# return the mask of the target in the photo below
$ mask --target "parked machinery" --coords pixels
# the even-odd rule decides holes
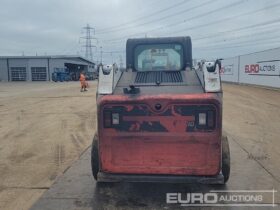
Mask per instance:
[[[127,68],[121,72],[116,65],[101,66],[99,72],[99,81],[97,93],[97,110],[98,128],[92,144],[92,170],[94,178],[101,182],[123,181],[144,182],[150,181],[169,182],[196,182],[212,184],[224,184],[228,180],[230,172],[230,158],[229,147],[227,138],[222,136],[222,91],[219,72],[221,67],[219,59],[213,62],[202,61],[197,69],[192,69],[192,47],[190,37],[173,37],[169,38],[128,39],[126,47],[127,61]]]

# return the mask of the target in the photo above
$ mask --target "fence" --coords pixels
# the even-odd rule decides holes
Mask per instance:
[[[230,82],[237,83],[258,85],[272,87],[276,88],[280,88],[280,48],[275,48],[277,49],[273,49],[235,57],[229,58],[222,60],[221,79],[226,82]]]

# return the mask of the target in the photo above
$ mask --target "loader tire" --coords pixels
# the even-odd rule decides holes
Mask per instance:
[[[98,138],[96,134],[93,139],[92,145],[91,156],[91,161],[92,173],[95,180],[97,180],[97,175],[99,171],[99,159],[98,142]]]
[[[224,177],[224,182],[225,184],[228,180],[230,175],[230,151],[229,147],[228,138],[225,136],[223,136],[222,139],[222,173]]]

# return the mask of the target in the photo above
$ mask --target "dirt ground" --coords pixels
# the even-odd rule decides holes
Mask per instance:
[[[41,196],[44,191],[50,187],[58,176],[74,162],[91,143],[95,130],[95,119],[96,115],[95,96],[96,82],[91,82],[90,87],[88,92],[80,92],[78,82],[60,83],[0,83],[0,192],[0,209],[29,209],[32,204]]]
[[[224,84],[223,88],[224,92],[223,129],[228,137],[239,145],[241,149],[245,151],[248,155],[248,159],[256,161],[268,174],[268,176],[272,176],[277,183],[280,184],[280,103],[280,90],[272,90],[250,86],[243,86],[228,84]],[[254,171],[252,171],[251,178],[254,179]]]
[[[29,209],[34,202],[53,184],[56,178],[60,175],[90,146],[92,137],[95,131],[96,124],[95,119],[95,93],[96,83],[92,82],[89,92],[79,93],[79,83],[72,83],[0,83],[0,205],[0,209]],[[223,84],[224,96],[223,129],[229,138],[232,155],[232,172],[228,185],[228,189],[235,189],[260,190],[278,190],[275,203],[279,203],[280,169],[280,128],[280,91],[271,90],[249,86],[241,86],[229,84]],[[111,194],[115,199],[120,191],[118,187],[111,192],[104,190],[104,198],[109,196],[105,203],[112,205],[115,200],[108,200]],[[99,201],[100,197],[94,197],[90,200]],[[156,197],[154,200],[149,198],[151,203],[156,203]],[[87,183],[92,182],[91,176]],[[61,193],[62,198],[68,197]],[[104,206],[100,200],[99,206]],[[88,194],[93,195],[90,189]],[[128,190],[126,185],[123,190]],[[95,209],[93,205],[89,209]],[[146,191],[150,185],[145,187]],[[87,167],[88,163],[82,167]],[[56,197],[60,195],[52,195]]]

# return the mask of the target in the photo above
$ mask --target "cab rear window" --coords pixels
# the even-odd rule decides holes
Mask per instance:
[[[183,49],[182,45],[178,44],[158,44],[152,45],[148,44],[150,45],[139,45],[136,47],[134,52],[135,54],[134,59],[135,57],[135,67],[137,71],[157,71],[168,70],[172,71],[173,70],[177,71],[178,70],[182,70],[183,66]]]

